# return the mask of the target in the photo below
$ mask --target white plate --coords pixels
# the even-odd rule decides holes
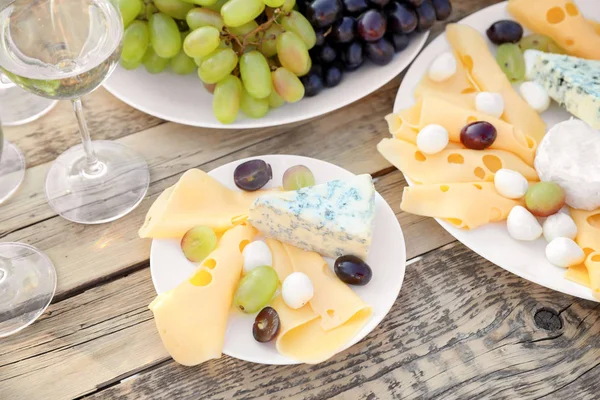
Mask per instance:
[[[493,223],[470,231],[458,229],[445,221],[437,219],[441,226],[465,245],[486,259],[508,271],[528,280],[557,291],[589,300],[596,301],[588,288],[564,279],[565,270],[550,264],[545,257],[546,241],[542,238],[532,242],[523,242],[512,239],[508,234],[505,222]],[[443,33],[432,42],[418,57],[405,76],[397,94],[394,106],[394,112],[407,108],[414,104],[413,92],[435,57],[445,51],[451,49]],[[503,19],[513,19],[506,9],[507,1],[486,8],[463,19],[459,22],[474,27],[486,37],[485,32],[493,22]],[[542,116],[549,130],[554,124],[568,119],[571,115],[554,103]],[[589,18],[600,20],[600,9],[596,0],[575,0],[583,15]],[[495,46],[488,40],[489,47],[495,55]]]
[[[376,66],[368,62],[356,71],[344,74],[343,80],[337,87],[324,90],[315,97],[307,97],[296,103],[289,104],[269,112],[266,116],[260,119],[250,119],[241,112],[236,121],[229,125],[223,125],[214,117],[212,109],[212,95],[206,91],[195,73],[185,76],[180,76],[168,71],[156,75],[150,74],[142,67],[132,71],[127,71],[119,65],[104,86],[112,94],[129,105],[141,111],[162,119],[187,125],[211,128],[257,128],[287,124],[319,116],[343,107],[368,95],[387,83],[404,70],[417,55],[424,45],[430,32],[412,35],[410,44],[404,51],[397,53],[392,61],[386,66]]]
[[[373,271],[373,277],[369,284],[363,287],[351,287],[361,298],[373,308],[373,316],[368,323],[346,347],[352,346],[369,334],[382,320],[395,302],[401,288],[405,271],[406,254],[403,234],[394,212],[380,195],[376,193],[376,214],[373,241],[367,261]],[[229,318],[223,353],[242,360],[258,363],[279,365],[294,364],[298,362],[278,354],[273,344],[263,344],[255,341],[252,334],[252,326],[256,315],[231,314]],[[156,292],[162,293],[175,287],[190,276],[196,266],[185,258],[180,248],[180,240],[153,240],[151,249],[150,262],[152,278]],[[283,174],[287,168],[300,164],[307,165],[315,175],[317,183],[323,183],[331,180],[348,178],[354,175],[350,172],[327,162],[304,157],[287,155],[269,155],[252,158],[262,159],[271,164],[273,171],[273,178],[266,187],[280,187]],[[213,170],[209,174],[231,189],[238,190],[233,182],[233,173],[236,166],[248,159],[230,163]],[[326,259],[332,267],[334,260]]]

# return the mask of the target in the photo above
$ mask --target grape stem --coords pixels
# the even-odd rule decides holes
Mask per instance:
[[[278,9],[274,9],[273,14],[269,19],[251,31],[243,35],[241,38],[236,35],[232,33],[225,27],[223,28],[225,32],[224,37],[229,39],[233,41],[238,45],[239,49],[236,53],[240,56],[244,53],[246,46],[253,45],[258,47],[262,46],[262,44],[264,37],[261,37],[258,42],[250,41],[250,38],[257,34],[257,33],[265,31],[270,28],[273,23],[280,25],[277,19],[282,15],[281,9],[277,8]]]

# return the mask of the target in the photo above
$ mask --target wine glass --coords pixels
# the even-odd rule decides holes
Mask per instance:
[[[17,86],[0,73],[0,121],[6,126],[15,126],[24,124],[35,120],[46,114],[56,105],[57,101],[44,98],[37,96],[25,91]]]
[[[99,87],[114,69],[120,56],[123,25],[119,11],[110,0],[15,0],[0,10],[0,69],[8,78],[21,87],[33,93],[46,98],[71,100],[78,122],[82,143],[61,154],[49,170],[46,182],[46,193],[50,205],[56,213],[73,222],[88,224],[94,224],[112,221],[130,212],[143,200],[149,185],[149,168],[144,159],[127,147],[112,141],[91,141],[84,115],[81,97]]]
[[[25,175],[25,162],[22,154],[17,147],[3,139],[3,132],[0,124],[0,204],[1,204],[14,194],[21,184]]]

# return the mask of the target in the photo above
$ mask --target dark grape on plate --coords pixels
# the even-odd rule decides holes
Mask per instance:
[[[391,42],[384,38],[382,38],[375,42],[370,42],[366,43],[364,48],[367,58],[374,63],[378,65],[385,65],[389,63],[392,59],[395,53],[395,49]]]
[[[359,34],[362,39],[366,41],[376,41],[382,38],[386,31],[387,27],[386,19],[380,11],[371,9],[359,16],[357,25]]]
[[[467,125],[461,130],[460,137],[461,143],[467,148],[475,150],[482,150],[487,148],[493,144],[497,136],[497,130],[493,125],[485,121],[477,121]]]
[[[368,9],[369,7],[366,0],[343,0],[345,14],[352,16],[357,16]]]
[[[324,86],[321,76],[314,74],[307,74],[301,78],[302,83],[304,86],[306,96],[311,97],[316,95],[321,92]]]
[[[309,20],[315,27],[322,28],[328,27],[341,17],[343,12],[343,6],[340,0],[314,0],[307,8],[306,12]]]
[[[349,16],[345,16],[334,25],[330,34],[333,40],[337,43],[346,43],[350,42],[355,39],[356,33],[356,20]]]
[[[390,30],[394,33],[402,33],[407,34],[412,32],[416,29],[418,22],[418,18],[416,12],[411,8],[402,3],[395,1],[386,6],[385,13],[387,16],[388,30]]]
[[[518,43],[521,39],[523,35],[523,30],[522,26],[518,23],[514,21],[510,20],[500,20],[491,25],[486,31],[487,37],[495,44],[500,45],[506,43]]]
[[[437,19],[435,11],[430,1],[431,0],[424,0],[420,6],[416,7],[416,11],[418,18],[417,32],[423,32],[431,28]]]
[[[325,68],[323,75],[323,80],[326,87],[334,87],[338,85],[341,81],[343,77],[343,72],[341,64],[333,64]]]

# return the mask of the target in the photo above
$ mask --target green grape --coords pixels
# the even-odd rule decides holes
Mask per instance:
[[[278,108],[285,104],[285,100],[278,94],[276,90],[272,90],[268,98],[268,100],[270,108],[274,108],[272,109]]]
[[[206,7],[206,8],[220,13],[220,11],[222,7],[228,0],[217,0],[217,2],[212,5]]]
[[[273,88],[269,65],[268,64],[264,56],[258,51],[251,51],[242,55],[239,61],[241,78],[244,86],[250,95],[257,99],[263,99],[269,96]]]
[[[182,49],[177,55],[170,60],[170,65],[172,70],[177,74],[182,75],[186,75],[196,71],[197,67],[195,63],[193,58],[189,57]]]
[[[232,49],[226,48],[224,49],[217,49],[206,58],[202,62],[199,67],[198,74],[201,80],[206,83],[217,83],[229,75],[234,70],[238,63],[238,58],[235,52]]]
[[[525,77],[525,63],[523,55],[518,45],[511,43],[504,43],[497,48],[496,60],[498,64],[510,81],[515,82],[523,80]]]
[[[236,307],[245,313],[254,313],[259,311],[270,302],[277,289],[279,280],[277,273],[272,267],[266,266],[262,266],[251,271],[245,276],[241,280],[234,296],[234,303]]]
[[[200,27],[205,26],[212,26],[216,28],[220,31],[223,29],[224,24],[223,20],[221,16],[218,12],[205,8],[193,8],[188,12],[186,17],[186,21],[190,29],[194,30]]]
[[[281,24],[286,31],[290,31],[295,33],[303,40],[306,45],[307,49],[313,48],[316,43],[316,35],[314,30],[312,26],[308,20],[300,13],[298,11],[292,10],[288,15],[284,15],[281,19]]]
[[[159,13],[151,15],[149,22],[151,43],[155,51],[160,57],[167,58],[171,58],[178,54],[182,46],[182,42],[180,33],[176,23],[171,17],[163,13]]]
[[[315,179],[313,174],[311,170],[307,167],[303,165],[296,165],[296,166],[288,168],[285,172],[282,179],[283,189],[286,191],[298,190],[305,187],[315,186]]]
[[[232,28],[228,28],[229,32],[239,37],[241,42],[243,41],[243,37],[247,34],[258,28],[258,23],[254,20],[238,27]],[[258,42],[260,38],[261,32],[257,32],[247,38],[247,42]]]
[[[119,62],[122,67],[128,70],[133,70],[139,67],[142,63],[142,59],[135,61],[127,61],[122,58],[121,58]]]
[[[189,261],[196,262],[201,262],[217,247],[217,237],[214,231],[210,227],[204,226],[196,226],[188,231],[181,240],[180,246],[185,256]]]
[[[528,189],[525,196],[525,206],[533,215],[541,217],[547,217],[558,212],[565,204],[566,194],[563,188],[554,182],[549,181],[545,182],[544,181],[531,185]]]
[[[187,14],[194,6],[191,4],[178,0],[153,0],[154,4],[157,9],[161,12],[173,18],[181,20],[185,20]],[[152,18],[148,15],[148,19]]]
[[[117,0],[118,7],[122,17],[125,29],[131,22],[135,20],[137,16],[141,13],[143,6],[142,0]]]
[[[252,96],[243,88],[240,104],[241,109],[248,117],[255,118],[261,118],[266,115],[269,109],[269,103],[267,98],[261,99],[257,99]]]
[[[265,9],[265,3],[261,0],[229,0],[221,7],[221,14],[224,20],[226,26],[235,28],[245,24],[257,18]]]
[[[277,53],[277,39],[283,32],[282,28],[277,24],[272,24],[264,33],[264,34],[260,49],[261,53],[267,57],[274,57]]]
[[[272,72],[273,87],[282,98],[287,102],[293,103],[298,101],[304,97],[304,86],[298,77],[292,72],[283,67],[281,67]]]
[[[147,50],[143,58],[142,62],[148,72],[154,74],[162,72],[169,64],[169,59],[158,56],[155,52],[152,46],[148,46]]]
[[[148,24],[143,21],[133,21],[124,31],[121,59],[124,63],[121,64],[126,68],[131,69],[140,65],[148,47],[150,38]]]
[[[282,66],[299,76],[305,75],[310,69],[311,60],[306,45],[302,39],[296,34],[294,32],[286,31],[277,38],[277,51],[279,60]]]
[[[213,5],[218,1],[216,0],[181,0],[187,3],[193,4],[201,6],[209,6]]]
[[[532,34],[522,38],[519,43],[519,46],[523,52],[524,51],[530,49],[560,54],[565,54],[564,50],[557,45],[552,39],[547,36],[540,34]]]
[[[285,0],[263,0],[266,6],[273,8],[278,8],[282,6],[285,2]]]
[[[188,35],[183,43],[183,48],[186,54],[190,57],[203,57],[211,53],[218,48],[220,41],[220,33],[217,28],[210,26],[205,26],[196,29]]]
[[[296,0],[285,0],[285,1],[282,7],[281,8],[282,11],[286,13],[292,11],[296,5]]]
[[[226,124],[234,122],[239,111],[242,91],[242,85],[240,80],[235,76],[229,75],[217,83],[214,89],[213,98],[213,112],[215,116],[221,123]]]

